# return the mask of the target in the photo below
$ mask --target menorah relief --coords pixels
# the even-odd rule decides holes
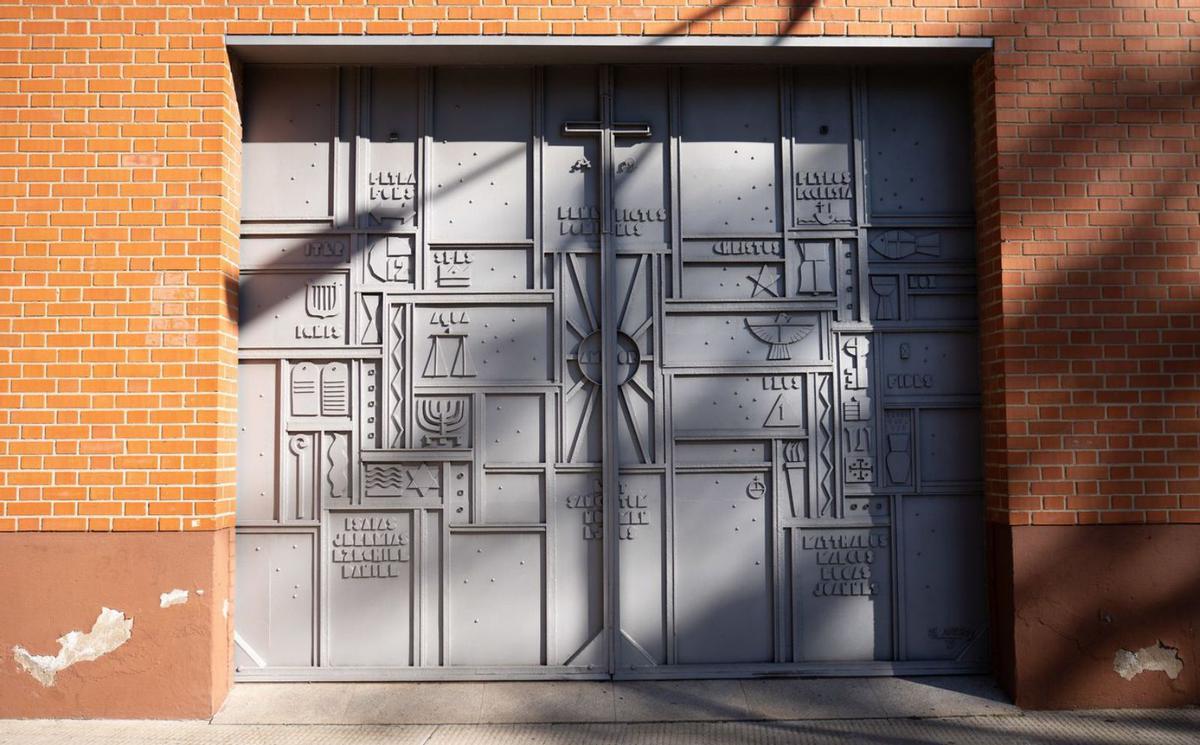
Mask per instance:
[[[421,443],[424,448],[459,448],[467,446],[466,435],[468,420],[469,406],[466,398],[424,398],[417,402],[416,415],[418,425],[423,432]]]

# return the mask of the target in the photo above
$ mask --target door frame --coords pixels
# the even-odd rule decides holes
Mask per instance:
[[[440,37],[380,36],[373,37],[229,35],[225,40],[235,72],[242,63],[400,64],[427,67],[436,66],[594,64],[605,70],[601,94],[602,120],[612,122],[611,64],[754,63],[768,65],[810,64],[867,65],[885,62],[966,64],[993,49],[991,38],[939,38],[901,39],[877,37],[845,38],[793,37],[643,39],[626,37],[591,39],[452,36]],[[602,318],[603,488],[604,492],[603,589],[608,670],[542,666],[395,668],[274,668],[269,671],[239,671],[239,680],[372,681],[425,680],[640,679],[735,678],[774,676],[873,676],[945,674],[945,662],[766,663],[730,665],[665,665],[655,669],[620,671],[615,661],[619,623],[618,550],[619,500],[615,494],[620,468],[617,439],[616,359],[609,351],[616,348],[617,329],[610,297],[616,277],[616,255],[606,230],[601,229],[600,244]],[[602,220],[609,224],[614,220],[611,129],[601,136],[602,172]]]

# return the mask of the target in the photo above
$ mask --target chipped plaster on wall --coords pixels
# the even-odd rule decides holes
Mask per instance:
[[[169,592],[160,594],[160,608],[167,608],[175,605],[179,605],[187,603],[189,596],[189,591],[181,589],[174,589]]]
[[[1162,671],[1172,680],[1177,679],[1183,667],[1183,662],[1179,655],[1177,648],[1168,646],[1159,641],[1157,643],[1134,652],[1123,649],[1118,650],[1114,657],[1113,670],[1125,680],[1131,680],[1140,673],[1150,671]]]
[[[104,607],[89,632],[72,631],[57,639],[60,646],[57,656],[34,655],[19,645],[13,647],[13,656],[18,665],[46,687],[53,687],[57,673],[78,662],[93,661],[123,645],[131,636],[133,620],[126,618],[123,612]]]

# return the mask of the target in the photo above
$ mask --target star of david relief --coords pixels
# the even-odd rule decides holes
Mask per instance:
[[[565,403],[576,403],[581,396],[583,401],[577,418],[567,423],[567,461],[583,461],[582,438],[591,425],[598,425],[602,412],[600,404],[603,371],[602,336],[598,313],[587,291],[587,277],[581,260],[572,254],[565,254],[563,259],[572,300],[578,312],[563,315],[567,336],[568,364],[573,373],[573,381],[564,394]],[[643,462],[649,462],[653,456],[650,438],[651,419],[643,411],[647,405],[653,407],[654,395],[645,376],[640,375],[642,363],[652,358],[651,348],[653,313],[638,314],[634,311],[631,300],[635,292],[653,280],[649,256],[639,255],[631,260],[634,264],[631,274],[626,281],[617,316],[616,368],[618,376],[618,404],[627,435]]]

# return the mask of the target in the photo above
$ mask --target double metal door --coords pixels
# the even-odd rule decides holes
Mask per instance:
[[[249,67],[241,87],[244,110],[237,612],[238,670],[244,678],[436,678],[482,676],[698,676],[790,671],[836,673],[978,670],[985,656],[973,247],[965,89],[959,72],[833,68],[588,66],[533,68]]]

